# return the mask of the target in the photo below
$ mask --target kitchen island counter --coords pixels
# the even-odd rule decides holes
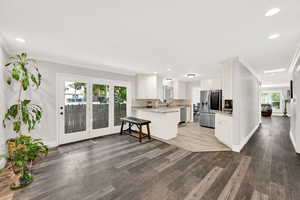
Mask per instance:
[[[152,108],[146,108],[144,107],[140,108],[136,107],[138,108],[133,108],[133,110],[137,111],[152,112],[160,113],[164,113],[179,112],[180,111],[180,107],[168,107]]]
[[[151,132],[151,136],[152,136],[157,139],[168,140],[176,137],[178,132],[178,123],[180,120],[180,107],[176,107],[168,108],[162,107],[164,108],[134,108],[134,112],[136,117],[139,118],[149,120],[151,121],[150,128]],[[143,129],[143,132],[147,131]]]

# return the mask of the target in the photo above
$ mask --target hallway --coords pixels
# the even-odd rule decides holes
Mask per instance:
[[[110,199],[134,200],[142,199],[155,200],[159,199],[178,200],[187,199],[224,200],[232,199],[237,200],[257,200],[262,199],[277,200],[300,200],[300,157],[296,155],[289,139],[289,118],[274,117],[272,118],[263,118],[263,124],[241,153],[227,152],[210,152],[194,153],[157,141],[141,145],[134,139],[126,136],[110,136],[63,146],[56,151],[51,153],[45,161],[35,166],[35,181],[24,189],[16,191],[13,199],[66,199]]]
[[[247,188],[251,190],[257,190],[270,196],[270,199],[300,199],[300,156],[296,154],[289,137],[289,118],[277,117],[270,118],[262,118],[262,125],[258,132],[253,137],[242,151],[242,155],[252,156],[252,161],[242,185],[241,188]]]

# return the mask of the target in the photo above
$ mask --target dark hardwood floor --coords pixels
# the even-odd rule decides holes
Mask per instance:
[[[126,136],[110,136],[63,146],[56,151],[51,153],[43,162],[36,165],[34,170],[35,180],[31,185],[15,193],[14,199],[23,200],[31,199],[38,200],[61,200],[71,200],[75,199],[86,200],[101,199],[136,200],[140,199],[151,200],[185,200],[201,199],[206,200],[257,200],[262,199],[277,200],[300,200],[300,157],[296,155],[289,139],[289,119],[279,117],[263,118],[263,124],[246,146],[241,153],[227,152],[192,153],[161,142],[155,141],[145,144],[140,144],[133,138]]]

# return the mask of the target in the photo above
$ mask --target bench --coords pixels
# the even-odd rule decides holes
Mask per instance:
[[[126,131],[128,135],[138,138],[140,143],[141,143],[143,138],[148,137],[149,140],[151,140],[150,129],[149,125],[151,122],[152,121],[137,118],[135,117],[123,117],[125,118],[120,118],[121,122],[121,128],[120,133],[121,135]],[[147,127],[147,134],[146,134],[142,132],[142,127],[145,126]],[[136,125],[139,131],[136,131],[132,130],[132,126]],[[124,126],[127,122],[129,125],[127,130],[123,130]],[[131,133],[136,132],[138,133],[138,136],[136,136]]]

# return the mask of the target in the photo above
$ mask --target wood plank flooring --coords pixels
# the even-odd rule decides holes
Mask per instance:
[[[177,137],[173,139],[169,140],[163,141],[169,144],[177,146],[177,147],[185,149],[189,151],[196,152],[201,152],[222,151],[231,151],[231,149],[227,146],[222,143],[215,137],[214,133],[214,129],[208,128],[203,127],[199,126],[199,123],[188,123],[187,125],[179,128],[178,131]]]
[[[274,116],[272,119],[264,118],[262,125],[241,153],[227,152],[207,152],[195,153],[155,140],[149,143],[141,144],[131,137],[118,135],[62,146],[56,152],[51,152],[48,158],[34,167],[35,181],[29,186],[14,193],[13,200],[94,200],[99,199],[107,200],[111,199],[124,200],[190,200],[198,199],[205,200],[277,200],[300,200],[300,157],[296,155],[289,139],[289,119]]]

